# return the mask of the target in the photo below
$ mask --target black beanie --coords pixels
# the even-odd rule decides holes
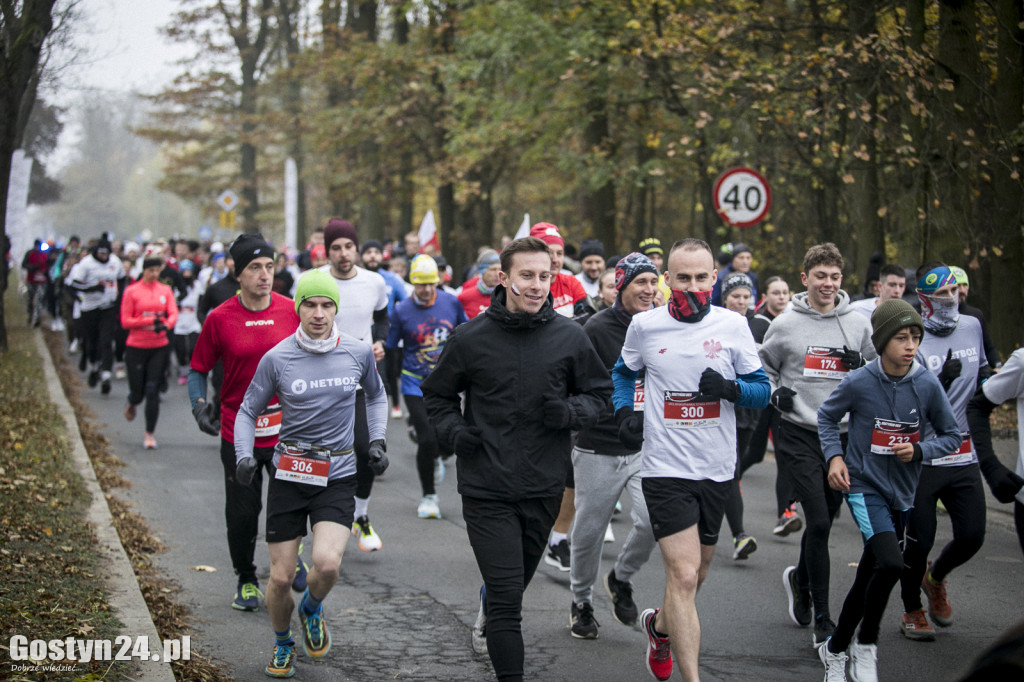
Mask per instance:
[[[603,244],[599,240],[593,239],[582,240],[579,251],[579,260],[581,261],[589,256],[595,255],[599,256],[603,259],[605,255]]]
[[[242,234],[227,248],[234,261],[235,276],[237,277],[255,258],[265,257],[275,259],[274,248],[259,234]]]
[[[380,251],[383,251],[383,247],[380,241],[372,239],[369,239],[362,243],[359,250],[360,254],[361,255],[365,254],[366,251],[372,248],[375,248]]]

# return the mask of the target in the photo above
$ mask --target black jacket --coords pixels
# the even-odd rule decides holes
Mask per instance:
[[[617,302],[614,306],[600,311],[591,317],[584,326],[584,330],[592,343],[606,369],[611,370],[619,358],[631,317]],[[618,430],[614,417],[614,409],[610,399],[604,409],[599,423],[591,429],[581,430],[577,435],[577,447],[593,451],[597,454],[613,456],[627,456],[637,451],[624,447],[618,437]]]
[[[453,330],[435,368],[422,384],[425,405],[442,443],[453,448],[455,436],[469,424],[480,428],[483,443],[479,455],[460,458],[458,469],[458,492],[464,496],[508,501],[560,495],[570,466],[570,433],[596,424],[613,392],[610,376],[579,324],[554,312],[550,298],[537,314],[511,313],[505,306],[506,290],[499,284],[492,294],[490,307],[482,314]],[[566,400],[570,409],[570,424],[564,429],[552,430],[544,426],[544,403],[550,397]],[[461,392],[465,392],[465,413],[461,410]]]

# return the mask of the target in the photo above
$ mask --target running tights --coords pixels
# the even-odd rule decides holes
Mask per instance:
[[[417,439],[417,449],[416,462],[423,495],[435,494],[434,473],[434,463],[438,456],[438,442],[434,428],[429,419],[422,396],[416,396],[404,394],[405,402],[412,424],[416,431]]]
[[[804,514],[805,529],[801,538],[800,554],[797,566],[797,584],[801,586],[807,585],[811,592],[815,616],[823,614],[829,618],[830,557],[828,543],[831,528],[835,515],[842,503],[842,497],[838,495],[826,495],[822,494],[800,501]]]
[[[144,400],[145,432],[154,433],[158,418],[160,398],[159,394],[160,384],[168,365],[170,353],[170,347],[166,345],[155,348],[139,348],[128,346],[125,352],[125,359],[129,388],[128,402],[132,405],[140,405]]]
[[[866,542],[857,570],[855,580],[846,597],[829,648],[837,652],[846,650],[851,643],[856,625],[861,624],[857,640],[860,644],[877,644],[879,629],[890,593],[900,578],[903,562],[896,532],[877,533]]]

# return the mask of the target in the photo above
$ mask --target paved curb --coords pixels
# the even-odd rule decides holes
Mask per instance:
[[[148,636],[151,651],[163,652],[162,643],[140,589],[129,558],[120,541],[105,497],[100,487],[79,430],[74,412],[66,397],[41,333],[37,330],[34,336],[37,350],[40,355],[50,399],[64,420],[73,462],[91,497],[91,501],[86,517],[96,533],[98,546],[107,563],[106,587],[113,614],[124,624],[120,634],[131,637]],[[133,679],[149,682],[171,682],[175,680],[170,663],[149,661],[136,663]]]

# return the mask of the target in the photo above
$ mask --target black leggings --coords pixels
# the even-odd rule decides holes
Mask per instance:
[[[128,346],[125,352],[125,359],[129,389],[128,402],[132,405],[138,405],[144,401],[145,429],[147,433],[154,433],[159,413],[159,388],[169,361],[170,347],[166,345],[155,348],[139,348]]]
[[[734,538],[744,533],[743,521],[744,509],[740,484],[741,474],[741,454],[745,453],[754,431],[753,429],[737,428],[737,462],[733,480],[725,504],[725,516]]]
[[[1015,525],[1019,543],[1021,547],[1022,553],[1024,553],[1024,505],[1019,500],[1015,500],[1014,505],[1014,509]]]
[[[399,392],[399,380],[400,382],[403,349],[399,348],[385,349],[385,357],[383,361],[377,365],[380,370],[382,365],[384,370],[380,372],[382,378],[384,382],[387,393],[391,400],[391,405],[395,407],[400,407]]]
[[[186,334],[174,334],[174,346],[175,354],[178,366],[182,368],[187,368],[190,363],[192,354],[199,335],[197,332]]]
[[[433,474],[435,461],[438,456],[438,442],[434,428],[429,419],[422,396],[416,396],[404,394],[405,402],[412,424],[416,431],[417,439],[417,445],[416,462],[423,495],[436,493]]]
[[[748,468],[763,461],[765,454],[769,435],[773,425],[778,420],[777,411],[770,406],[763,410],[748,443],[741,453],[738,475],[740,479]],[[777,516],[781,516],[794,500],[792,486],[787,478],[781,471],[777,471],[775,483],[775,489],[777,505]]]
[[[851,643],[856,625],[861,624],[857,639],[860,644],[877,644],[880,623],[885,611],[889,596],[900,577],[903,566],[903,560],[896,532],[883,532],[875,535],[866,542],[857,570],[855,580],[846,597],[829,648],[835,653],[845,651]]]
[[[263,470],[271,477],[275,472],[272,462],[274,447],[254,447],[253,455],[259,464],[249,485],[243,486],[235,480],[236,458],[233,442],[222,438],[220,451],[225,481],[225,516],[229,554],[239,583],[257,581],[254,557],[259,525],[259,517],[262,510],[262,492]]]
[[[114,339],[115,331],[121,326],[118,317],[119,312],[115,307],[106,309],[96,309],[82,312],[79,321],[79,330],[83,344],[83,351],[85,359],[94,366],[99,365],[98,370],[108,372],[112,370],[114,353]]]
[[[369,499],[375,476],[369,465],[369,441],[368,424],[366,414],[366,405],[364,391],[360,389],[356,394],[354,429],[354,447],[356,458],[356,490],[355,497],[361,499]]]
[[[927,558],[934,545],[937,524],[936,503],[940,499],[949,513],[954,538],[944,547],[932,566],[932,578],[941,583],[954,569],[970,560],[982,547],[985,538],[986,504],[979,468],[976,464],[950,467],[924,466],[922,469],[908,526],[906,547],[903,556],[905,568],[901,580],[901,591],[906,613],[922,609],[921,584],[927,568]]]
[[[548,536],[559,511],[562,495],[557,496],[513,501],[502,501],[463,497],[463,515],[471,545],[486,588],[486,636],[489,655],[498,680],[505,682],[517,682],[524,679],[524,647],[521,628],[523,595],[546,549]]]

